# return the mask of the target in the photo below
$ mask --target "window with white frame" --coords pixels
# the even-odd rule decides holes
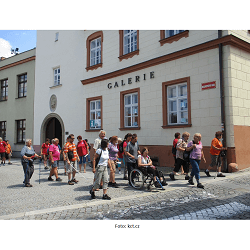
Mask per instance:
[[[100,37],[96,39],[95,39],[90,42],[90,66],[97,65],[95,64],[100,64],[101,62],[101,37]]]
[[[124,121],[125,127],[138,127],[138,93],[131,93],[133,94],[128,94],[124,96]]]
[[[180,83],[182,84],[172,85],[167,87],[167,95],[168,115],[168,123],[169,125],[178,124],[188,124],[188,117],[187,88],[187,83]]]
[[[97,129],[101,128],[101,100],[93,100],[95,101],[90,101],[90,129]]]
[[[123,41],[124,49],[124,54],[127,54],[136,50],[137,50],[137,30],[124,30],[124,43]]]
[[[165,30],[165,38],[167,38],[175,35],[185,31],[186,30]]]
[[[60,67],[56,68],[54,70],[54,84],[55,86],[60,84]]]

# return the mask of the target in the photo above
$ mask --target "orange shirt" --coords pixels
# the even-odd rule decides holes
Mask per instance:
[[[214,138],[211,143],[210,154],[215,155],[219,155],[221,151],[219,150],[214,149],[213,146],[217,148],[222,148],[223,146],[221,142],[216,138]]]
[[[11,150],[11,148],[10,144],[7,144],[6,149],[6,153],[9,154],[10,154]]]
[[[64,153],[67,154],[69,150],[70,151],[73,151],[74,159],[73,157],[71,161],[76,161],[77,159],[77,154],[76,147],[74,143],[70,144],[72,143],[67,142],[64,147]]]

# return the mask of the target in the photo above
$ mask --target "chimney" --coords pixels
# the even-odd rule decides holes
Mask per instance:
[[[2,57],[1,56],[0,61],[2,61],[7,58],[4,57]]]

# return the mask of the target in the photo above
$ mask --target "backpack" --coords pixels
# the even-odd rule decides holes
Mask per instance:
[[[176,150],[177,142],[175,146],[172,146],[172,154],[175,155],[176,155],[177,148]]]
[[[122,143],[119,144],[119,152],[122,153],[124,152],[123,147],[123,143],[127,140],[123,140]]]
[[[102,150],[101,148],[101,153],[100,154],[95,161],[95,166],[96,168],[100,160],[102,154]]]

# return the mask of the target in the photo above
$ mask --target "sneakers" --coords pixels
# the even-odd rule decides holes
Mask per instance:
[[[105,195],[103,195],[102,199],[105,200],[111,200],[111,196],[110,198],[106,193]]]
[[[174,174],[172,173],[169,174],[171,180],[175,180]]]
[[[194,183],[192,179],[189,179],[188,182],[190,185],[194,185]]]
[[[95,199],[96,197],[94,191],[92,189],[89,191],[91,195],[91,199]]]
[[[77,183],[80,182],[74,178],[70,181],[72,182]]]
[[[119,171],[119,175],[123,174],[121,173],[123,172]]]
[[[198,183],[197,186],[197,188],[204,188],[204,186],[200,183]]]
[[[48,177],[48,181],[53,181],[55,180],[51,177]]]
[[[47,170],[50,168],[46,166],[45,165],[44,169]]]
[[[70,185],[74,185],[74,182],[70,181],[68,181],[69,186]]]
[[[112,187],[113,186],[111,181],[110,183],[109,181],[108,186],[108,187]]]
[[[187,174],[185,177],[185,180],[189,180],[189,176]]]
[[[226,176],[221,173],[220,173],[216,175],[218,176],[216,177],[224,177]]]
[[[59,177],[55,180],[57,181],[61,181],[63,180]]]
[[[210,173],[208,173],[210,172],[206,170],[204,171],[207,176],[207,177],[211,177]]]
[[[24,187],[32,187],[34,186],[28,183],[24,185],[26,186]]]
[[[115,181],[113,184],[112,182],[112,187],[116,188],[120,188],[119,187]]]

